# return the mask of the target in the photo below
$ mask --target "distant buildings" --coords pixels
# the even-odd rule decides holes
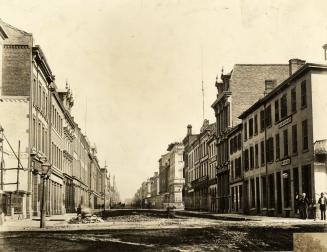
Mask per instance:
[[[186,203],[186,208],[189,209],[207,211],[216,207],[216,197],[211,197],[216,194],[216,186],[215,164],[216,160],[214,151],[215,147],[214,145],[215,141],[213,137],[214,134],[215,124],[209,124],[209,120],[204,120],[203,125],[200,130],[200,134],[192,135],[191,126],[188,126],[188,133],[183,142],[185,145],[184,157],[187,163],[184,167],[184,174],[187,179],[187,184],[185,192]]]
[[[174,207],[178,209],[184,209],[184,205],[182,197],[182,192],[184,183],[183,172],[184,165],[183,156],[184,147],[182,143],[171,143],[168,147],[168,152],[161,157],[159,161],[159,177],[157,172],[150,178],[143,182],[140,188],[133,198],[134,205],[139,206],[143,208],[161,208]]]
[[[87,138],[71,115],[71,109],[74,104],[72,93],[67,83],[64,90],[60,90],[55,83],[55,78],[43,52],[39,46],[33,44],[33,36],[0,20],[0,112],[3,131],[1,146],[1,172],[0,191],[1,213],[12,217],[27,218],[40,215],[40,205],[42,193],[42,178],[40,174],[45,165],[49,166],[51,174],[45,183],[46,205],[46,214],[51,215],[75,212],[78,206],[81,205],[95,209],[103,208],[107,196],[117,192],[117,188],[109,190],[108,186],[107,171],[103,171],[98,161],[96,148],[92,146]]]

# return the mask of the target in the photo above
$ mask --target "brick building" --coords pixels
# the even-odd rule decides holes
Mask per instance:
[[[221,73],[221,82],[216,81],[216,85],[218,92],[216,99],[212,106],[215,112],[217,133],[217,184],[218,212],[230,212],[230,207],[229,166],[229,151],[227,134],[230,129],[240,123],[239,115],[264,95],[265,88],[270,88],[286,79],[288,75],[288,65],[268,64],[236,64],[231,72],[227,74]],[[265,81],[267,82],[265,87]]]

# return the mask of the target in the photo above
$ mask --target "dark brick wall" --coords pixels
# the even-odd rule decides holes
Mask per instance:
[[[232,122],[234,127],[235,126],[242,121],[237,118],[243,112],[252,105],[259,99],[263,97],[265,89],[265,80],[277,80],[277,84],[276,86],[289,77],[289,65],[244,65],[240,64],[234,66],[232,75],[230,83],[230,87],[232,92]]]
[[[2,95],[13,96],[29,96],[31,80],[31,74],[32,54],[31,56],[32,51],[30,47],[26,45],[4,45],[3,52],[3,63],[2,90]]]

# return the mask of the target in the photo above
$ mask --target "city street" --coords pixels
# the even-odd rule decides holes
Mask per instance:
[[[45,230],[41,230],[35,226],[21,227],[12,225],[9,232],[1,232],[0,237],[0,246],[3,251],[22,251],[21,247],[26,251],[220,251],[226,249],[247,251],[260,250],[279,251],[292,250],[293,246],[292,240],[294,232],[326,232],[326,223],[310,220],[306,221],[295,219],[291,222],[282,218],[275,218],[270,220],[252,221],[223,221],[200,218],[183,218],[169,219],[146,215],[125,215],[127,216],[109,217],[105,222],[90,224],[69,224],[65,221],[48,221],[48,226]]]

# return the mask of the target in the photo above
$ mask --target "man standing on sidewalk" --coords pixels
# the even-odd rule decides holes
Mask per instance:
[[[309,202],[307,196],[306,198],[306,193],[302,193],[302,196],[300,200],[300,207],[301,219],[307,219],[308,217],[308,208]]]
[[[326,208],[327,200],[325,196],[324,197],[324,193],[321,193],[321,197],[319,198],[318,202],[320,205],[321,216],[321,220],[326,220]]]

